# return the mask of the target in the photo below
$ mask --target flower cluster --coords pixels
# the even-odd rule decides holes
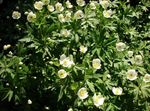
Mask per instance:
[[[64,54],[60,56],[60,61],[59,59],[60,64],[64,67],[68,67],[69,68],[73,65],[74,65],[73,59],[72,61],[69,57],[65,57],[67,56],[65,55]]]
[[[129,110],[128,107],[124,107],[123,105],[132,105],[127,101],[133,101],[133,110],[137,110],[134,105],[137,104],[143,107],[147,106],[147,107],[150,89],[149,58],[149,42],[145,41],[149,34],[148,30],[149,24],[139,25],[140,21],[137,23],[133,19],[138,20],[143,12],[141,8],[134,9],[134,8],[124,2],[118,1],[102,0],[96,1],[92,0],[88,3],[83,0],[76,0],[76,5],[73,5],[71,0],[68,0],[62,3],[57,1],[44,0],[34,1],[33,5],[34,10],[29,10],[24,13],[26,16],[27,21],[26,25],[27,29],[24,31],[28,34],[19,41],[18,49],[20,49],[19,56],[23,53],[26,54],[18,63],[19,65],[16,69],[10,72],[7,68],[10,64],[4,68],[4,72],[8,72],[10,76],[21,67],[25,70],[29,69],[27,77],[32,78],[34,82],[42,84],[37,87],[38,91],[43,91],[47,92],[51,91],[51,97],[54,96],[57,106],[65,104],[63,103],[68,103],[66,110],[70,111],[77,110],[95,110],[95,109],[104,111],[112,109],[113,110]],[[12,16],[13,19],[17,19],[21,18],[21,13],[18,11],[13,11]],[[11,47],[10,43],[3,46],[3,50],[6,52]],[[44,110],[49,110],[52,108],[46,105]],[[27,104],[32,104],[31,100],[27,98]],[[8,74],[2,74],[2,77],[6,76]],[[24,68],[27,63],[28,68]],[[21,62],[22,59],[25,63]],[[3,67],[3,63],[1,67]]]

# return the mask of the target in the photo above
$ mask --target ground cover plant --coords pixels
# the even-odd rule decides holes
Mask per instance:
[[[136,7],[131,6],[128,1],[124,1],[116,0],[112,1],[106,0],[94,1],[90,1],[87,3],[83,0],[76,0],[76,4],[72,4],[71,1],[66,1],[42,0],[40,1],[34,1],[30,4],[24,6],[23,11],[18,8],[14,9],[11,15],[13,20],[16,22],[16,28],[22,32],[17,43],[13,46],[10,44],[5,44],[0,55],[0,88],[1,100],[11,102],[16,106],[15,110],[32,111],[43,111],[47,110],[54,111],[129,111],[149,111],[150,107],[150,50],[150,42],[149,38],[150,32],[150,15],[149,10],[150,6],[150,2],[146,0],[141,0]],[[20,22],[25,21],[25,24]]]

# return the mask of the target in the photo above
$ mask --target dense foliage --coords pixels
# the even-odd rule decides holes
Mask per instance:
[[[150,43],[149,39],[150,31],[150,14],[146,12],[149,10],[150,2],[146,0],[141,1],[136,7],[132,7],[128,2],[122,2],[118,0],[110,1],[108,0],[92,1],[86,4],[84,0],[76,0],[76,6],[71,4],[68,0],[61,3],[57,1],[42,0],[40,1],[35,1],[29,8],[26,4],[24,11],[17,9],[12,11],[12,19],[17,22],[16,28],[22,32],[23,37],[17,41],[16,45],[12,47],[10,43],[3,46],[3,51],[0,57],[0,88],[1,100],[5,100],[13,102],[17,105],[22,105],[22,110],[29,111],[47,110],[54,111],[111,111],[148,111],[150,108],[150,56]],[[26,19],[26,23],[21,23],[25,17]]]

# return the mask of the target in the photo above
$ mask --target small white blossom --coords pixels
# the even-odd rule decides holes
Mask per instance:
[[[113,86],[112,91],[114,94],[115,95],[121,95],[123,91],[124,90],[120,87],[114,87]]]
[[[24,62],[19,62],[19,65],[22,65],[23,63]]]
[[[28,15],[29,12],[25,11],[27,12],[24,12],[25,15]]]
[[[105,98],[100,95],[98,95],[94,94],[93,98],[92,98],[95,106],[98,107],[101,105],[103,105]]]
[[[61,65],[64,67],[68,67],[69,68],[73,65],[74,65],[73,59],[72,61],[69,57],[65,57],[67,56],[63,54],[63,55],[60,56],[60,60],[59,60]]]
[[[47,106],[43,107],[47,110],[51,109]]]
[[[65,21],[65,18],[63,14],[59,14],[58,17],[59,21],[62,23],[66,22]]]
[[[104,9],[108,9],[107,8],[110,4],[108,0],[100,0],[100,4]]]
[[[133,56],[133,51],[128,51],[128,56],[131,57]]]
[[[33,22],[36,18],[36,14],[32,13],[34,12],[29,12],[27,16],[28,23],[29,22]]]
[[[69,108],[68,111],[73,111],[73,109],[71,108]]]
[[[27,102],[28,104],[32,104],[32,102],[29,98]]]
[[[83,0],[76,0],[76,2],[80,7],[81,5],[81,7],[85,5],[85,1]]]
[[[3,46],[3,50],[6,50],[10,48],[11,46],[12,45],[8,44]]]
[[[13,19],[19,19],[21,17],[21,13],[17,11],[13,11],[12,16]]]
[[[146,74],[143,78],[143,81],[146,82],[150,82],[150,74]]]
[[[42,1],[44,5],[47,5],[51,2],[48,0],[42,0]]]
[[[82,44],[80,47],[80,52],[82,53],[86,53],[87,49],[87,47],[84,47]]]
[[[101,67],[101,63],[100,59],[96,58],[98,59],[93,59],[92,64],[93,68],[96,69],[100,69]]]
[[[127,71],[127,79],[131,81],[135,80],[136,78],[137,80],[137,72],[133,69],[131,69]]]
[[[10,51],[9,50],[9,55],[13,55],[14,54]]]
[[[116,47],[117,51],[124,51],[126,47],[125,43],[121,42],[117,43],[116,42]]]
[[[68,73],[63,69],[62,69],[58,71],[58,74],[59,78],[63,79],[67,77]]]
[[[6,86],[9,86],[9,83],[6,83]]]
[[[66,3],[66,7],[68,8],[72,8],[74,6],[69,2],[71,1],[67,0]]]
[[[84,98],[85,100],[88,96],[88,93],[86,88],[84,87],[83,87],[79,89],[77,93],[78,97],[83,100]]]
[[[55,8],[57,12],[61,12],[65,9],[64,8],[61,3],[57,2],[55,5]]]
[[[109,75],[108,73],[107,76],[110,80],[111,76],[110,73]]]
[[[19,6],[16,6],[16,9],[19,10]]]
[[[84,14],[82,10],[77,10],[79,11],[75,12],[74,17],[76,19],[80,19],[84,17]]]
[[[67,11],[65,17],[65,21],[67,22],[71,22],[71,12]]]
[[[94,10],[95,8],[96,10],[96,6],[97,2],[95,1],[91,1],[90,4],[90,8]]]
[[[43,2],[39,1],[36,1],[34,4],[34,8],[38,10],[42,10],[43,8],[43,4],[44,6]]]
[[[64,29],[61,30],[61,35],[65,37],[68,37],[70,34],[70,30]]]
[[[135,55],[134,60],[135,64],[137,65],[141,65],[143,63],[142,56],[140,55]]]
[[[110,18],[111,17],[113,13],[111,9],[107,10],[104,10],[103,12],[103,16],[106,18]]]
[[[55,10],[54,7],[55,6],[49,5],[47,7],[48,11],[53,12]]]
[[[37,79],[36,75],[35,77],[34,75],[33,79]]]

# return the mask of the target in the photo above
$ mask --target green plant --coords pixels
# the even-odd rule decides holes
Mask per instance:
[[[41,105],[47,105],[46,109],[61,111],[64,110],[70,110],[81,111],[85,110],[90,111],[96,110],[111,111],[121,110],[126,111],[148,111],[149,107],[150,87],[150,75],[148,74],[150,71],[149,60],[150,62],[149,53],[150,43],[147,39],[150,32],[149,14],[144,14],[144,12],[148,10],[149,6],[142,2],[136,7],[134,8],[125,2],[122,2],[118,0],[114,0],[113,2],[107,0],[98,2],[92,1],[87,4],[82,0],[77,0],[77,6],[74,6],[68,1],[62,4],[56,1],[42,0],[34,3],[34,8],[25,13],[27,17],[26,28],[26,36],[19,40],[19,41],[15,48],[18,48],[15,55],[2,56],[0,73],[2,79],[7,79],[8,83],[11,83],[12,87],[4,87],[2,80],[1,83],[1,91],[5,90],[5,95],[4,99],[8,98],[9,101],[13,98],[13,100],[21,103],[25,99],[30,104],[37,105],[39,100],[35,97],[43,98],[47,94],[47,102]],[[12,17],[17,20],[20,16],[19,12]],[[141,20],[144,15],[147,20],[143,24]],[[19,64],[21,62],[24,64]]]

